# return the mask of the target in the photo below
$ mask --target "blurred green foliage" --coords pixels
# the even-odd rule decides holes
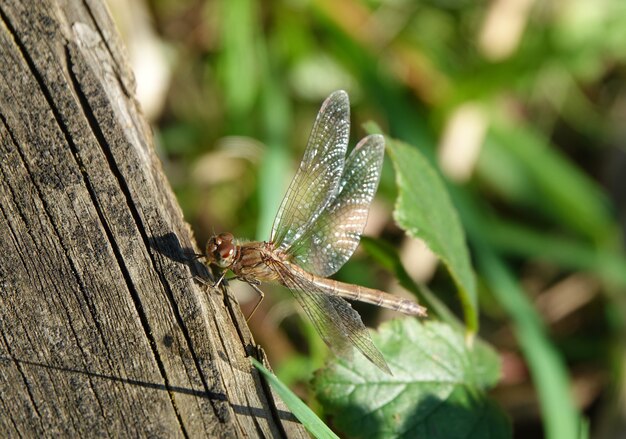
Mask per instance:
[[[353,141],[363,136],[362,122],[375,120],[386,134],[416,147],[444,177],[467,238],[478,283],[480,334],[503,358],[502,379],[493,394],[511,417],[518,437],[574,437],[588,418],[595,437],[623,436],[626,285],[623,232],[626,197],[626,141],[626,3],[620,0],[547,2],[508,0],[481,2],[442,0],[418,1],[401,0],[371,1],[290,0],[282,2],[150,0],[148,6],[159,39],[170,47],[172,75],[164,106],[154,122],[167,173],[201,245],[213,231],[229,230],[241,237],[267,239],[275,212],[302,152],[320,102],[334,89],[347,89],[352,101]],[[303,383],[311,369],[300,366],[310,353],[318,365],[324,349],[312,331],[292,322],[291,314],[277,319],[276,302],[269,293],[259,316],[257,338],[300,395],[312,397]],[[398,256],[371,243],[372,257],[360,253],[338,275],[340,279],[386,289],[391,284],[375,261],[410,285],[411,259],[400,269]],[[397,249],[405,239],[390,217],[397,190],[391,166],[386,163],[377,199],[387,222],[374,233]],[[476,165],[468,151],[452,149],[452,156],[469,168],[469,178],[455,177],[443,160],[447,134],[454,131],[454,121],[475,120],[471,131],[454,138],[478,147]],[[436,271],[428,289],[452,310],[460,310],[454,295],[447,294],[454,282],[441,270]],[[273,344],[262,344],[270,321],[278,321]],[[364,316],[372,317],[372,308],[359,308]],[[301,328],[293,336],[280,328]],[[472,120],[460,110],[472,107]]]

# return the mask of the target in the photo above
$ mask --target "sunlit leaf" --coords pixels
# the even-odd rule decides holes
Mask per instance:
[[[416,148],[399,141],[385,137],[387,150],[395,168],[399,193],[394,212],[394,217],[398,224],[411,236],[421,238],[444,263],[457,285],[465,316],[466,323],[470,332],[476,332],[478,325],[476,283],[463,230],[457,213],[450,199],[442,179]],[[378,129],[371,125],[368,129],[373,132]]]
[[[404,318],[381,326],[379,333],[373,336],[390,366],[393,376],[383,373],[359,354],[350,362],[338,359],[317,374],[314,380],[316,394],[337,428],[348,437],[379,438],[385,437],[410,438],[511,438],[511,428],[507,419],[496,405],[488,398],[485,391],[496,383],[499,376],[499,363],[496,352],[477,339],[470,348],[465,344],[463,331],[454,331],[449,325],[438,322],[421,323],[415,319]]]

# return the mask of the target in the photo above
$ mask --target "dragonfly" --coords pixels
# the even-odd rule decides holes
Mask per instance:
[[[359,315],[345,299],[367,303],[417,316],[426,316],[426,309],[413,301],[378,290],[328,279],[351,257],[357,247],[366,224],[370,205],[379,183],[384,154],[384,137],[376,133],[362,139],[346,158],[350,126],[349,98],[345,91],[339,90],[331,94],[324,102],[316,118],[301,163],[283,199],[273,224],[270,239],[264,242],[247,242],[235,239],[231,233],[222,233],[212,236],[207,243],[205,251],[206,262],[224,271],[215,286],[222,283],[228,270],[234,274],[234,278],[246,282],[258,292],[260,298],[251,314],[255,311],[265,295],[258,286],[263,282],[279,283],[291,291],[325,343],[338,355],[348,359],[352,358],[353,348],[357,349],[371,362],[386,373],[391,373],[382,353],[377,349]]]

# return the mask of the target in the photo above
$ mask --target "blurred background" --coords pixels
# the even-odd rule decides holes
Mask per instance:
[[[498,0],[477,2],[468,0],[347,0],[223,1],[175,0],[109,0],[110,9],[125,41],[136,76],[139,100],[152,125],[165,171],[200,245],[215,231],[230,231],[242,238],[268,240],[274,215],[299,161],[321,102],[332,90],[345,89],[351,97],[352,145],[365,134],[362,123],[374,119],[386,133],[417,147],[445,176],[466,231],[470,250],[487,252],[492,259],[477,259],[476,271],[480,295],[480,334],[502,357],[502,378],[493,395],[511,418],[516,437],[543,437],[548,416],[558,416],[558,403],[540,395],[544,360],[552,361],[557,378],[566,382],[572,402],[589,421],[592,438],[626,438],[625,372],[626,348],[626,264],[623,251],[626,214],[626,2],[620,0]],[[307,383],[315,369],[322,365],[327,350],[284,290],[265,288],[266,298],[249,323],[257,341],[267,352],[276,373],[315,408]],[[392,212],[396,193],[393,170],[387,161],[365,233],[395,247],[408,273],[461,315],[452,281],[422,243],[406,237],[393,221]],[[406,295],[396,281],[361,248],[337,275],[338,279]],[[258,297],[249,287],[233,281],[246,315]],[[372,327],[392,314],[367,306],[355,306]],[[505,277],[494,276],[496,266]]]

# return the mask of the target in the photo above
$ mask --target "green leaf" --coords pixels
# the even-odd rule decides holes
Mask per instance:
[[[457,286],[464,313],[467,326],[470,333],[475,333],[478,327],[476,283],[463,230],[457,213],[451,201],[442,179],[429,163],[416,148],[399,141],[386,137],[387,149],[394,165],[399,193],[394,212],[394,217],[398,224],[411,236],[423,239],[429,247],[444,263]],[[370,124],[368,131],[375,132],[376,128]]]
[[[479,339],[469,348],[464,340],[464,334],[442,323],[433,321],[422,324],[417,320],[407,318],[392,321],[381,326],[378,334],[374,333],[374,340],[381,349],[394,376],[384,374],[359,354],[349,363],[341,359],[335,360],[332,365],[316,374],[313,385],[318,398],[339,429],[350,437],[375,438],[379,437],[470,438],[511,438],[511,428],[505,415],[486,395],[485,390],[495,384],[499,376],[499,362],[496,353]]]
[[[253,364],[264,376],[293,414],[312,435],[317,438],[338,438],[308,406],[301,400],[284,384],[273,374],[263,366],[260,362],[253,358],[250,358]]]

